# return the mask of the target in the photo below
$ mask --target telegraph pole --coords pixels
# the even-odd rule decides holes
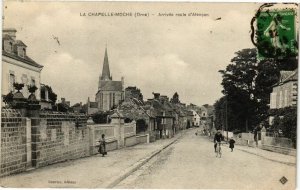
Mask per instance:
[[[228,109],[227,111],[228,107],[228,98],[226,94],[226,126],[227,140],[228,143]]]

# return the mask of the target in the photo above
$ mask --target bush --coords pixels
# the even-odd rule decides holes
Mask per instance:
[[[274,117],[274,122],[271,128],[275,131],[277,131],[282,130],[283,136],[287,138],[291,139],[294,145],[294,148],[296,148],[297,136],[297,111],[296,107],[286,107],[288,108],[284,108],[276,110],[272,110],[272,114]]]
[[[100,111],[102,112],[98,112],[92,115],[92,118],[95,123],[100,124],[110,123],[111,119],[107,117],[112,113],[109,111],[105,111],[107,112]]]

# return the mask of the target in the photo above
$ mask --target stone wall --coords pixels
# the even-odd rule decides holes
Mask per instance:
[[[137,144],[138,144],[137,141],[136,137],[134,134],[133,136],[125,137],[124,143],[125,141],[125,146],[133,146]]]
[[[287,138],[277,137],[272,137],[264,136],[262,139],[262,144],[264,145],[275,146],[289,148],[293,148],[293,144],[291,140]]]
[[[121,148],[125,146],[132,146],[140,143],[149,142],[148,136],[136,137],[136,122],[125,124],[122,118],[112,118],[112,123],[103,125],[95,124],[91,124],[87,125],[87,119],[84,115],[71,113],[39,111],[34,117],[28,118],[21,117],[20,111],[14,110],[9,110],[5,109],[2,113],[1,128],[1,172],[0,176],[4,176],[25,171],[30,168],[37,168],[60,162],[93,155],[98,153],[99,144],[99,140],[102,134],[105,134],[106,140],[106,149],[109,151]]]
[[[21,117],[19,113],[13,110],[6,110],[2,109],[1,117],[2,115],[1,124],[1,171],[0,176],[4,176],[8,175],[22,172],[26,170],[27,157],[26,150],[26,119]]]
[[[76,118],[75,115],[65,114],[45,114],[38,118],[32,118],[31,122],[32,154],[32,167],[38,167],[45,166],[51,164],[64,161],[71,159],[75,159],[83,157],[89,156],[89,135],[88,130],[84,117]]]
[[[149,143],[150,139],[149,140],[150,137],[147,133],[146,135],[142,135],[136,136],[136,140],[138,144],[145,143]]]

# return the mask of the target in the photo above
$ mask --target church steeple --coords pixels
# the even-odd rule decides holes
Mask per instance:
[[[103,80],[112,80],[112,78],[110,74],[109,64],[107,52],[107,48],[106,46],[105,51],[104,61],[103,64],[102,75],[100,79]]]

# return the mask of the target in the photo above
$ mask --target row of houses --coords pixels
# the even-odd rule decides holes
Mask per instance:
[[[207,105],[201,106],[202,107],[197,106],[198,109],[193,109],[188,105],[178,102],[180,101],[175,102],[167,96],[163,95],[159,93],[153,93],[153,98],[144,101],[138,97],[142,97],[141,93],[138,94],[130,92],[131,93],[125,93],[125,100],[121,103],[118,106],[115,110],[123,115],[125,119],[125,122],[129,122],[135,120],[137,124],[137,133],[149,133],[152,137],[161,138],[169,138],[173,136],[180,130],[183,130],[192,127],[207,127],[208,129],[213,127],[213,123],[212,121],[213,115],[213,111],[212,106]],[[137,88],[135,87],[130,87],[126,88],[127,92],[131,90],[136,92]],[[174,94],[178,96],[177,92]],[[199,122],[197,123],[197,119]]]

